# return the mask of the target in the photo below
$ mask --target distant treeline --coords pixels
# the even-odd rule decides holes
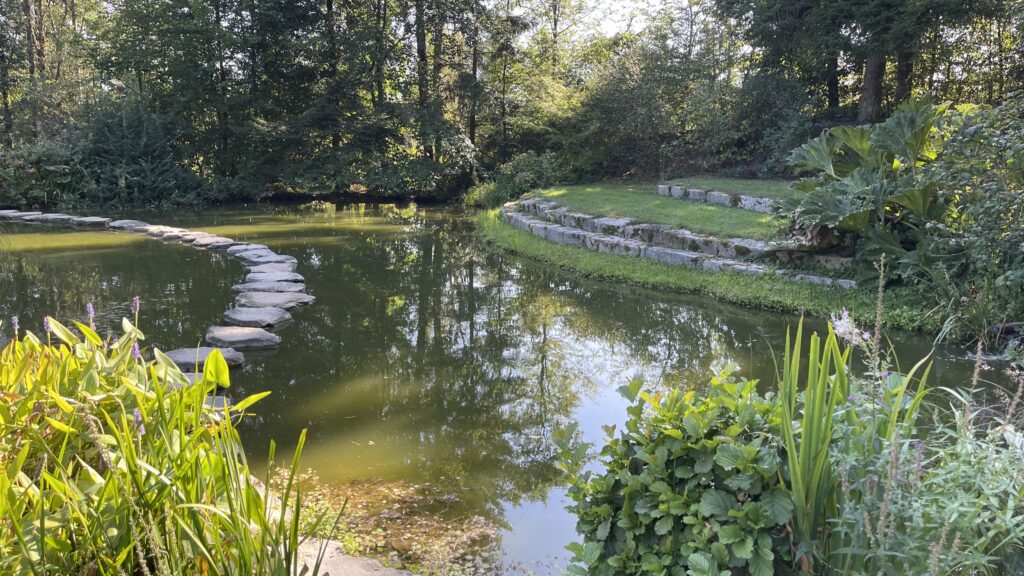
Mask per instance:
[[[656,177],[709,171],[751,176],[782,175],[787,152],[824,128],[840,123],[881,121],[908,95],[925,91],[956,103],[998,103],[1024,80],[1024,0],[910,1],[885,0],[667,0],[637,11],[635,19],[606,34],[604,0],[0,0],[1,202],[16,204],[115,203],[129,205],[250,198],[274,192],[368,192],[385,195],[453,197],[523,152],[548,153],[571,178]]]

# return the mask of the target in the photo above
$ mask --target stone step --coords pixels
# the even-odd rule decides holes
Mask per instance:
[[[19,212],[10,216],[9,219],[16,220],[24,220],[27,218],[40,215],[42,214],[42,212],[34,211],[28,211],[26,212]]]
[[[184,348],[172,350],[164,354],[173,361],[182,372],[194,372],[201,371],[209,354],[218,348],[210,347],[199,347],[197,348]],[[244,354],[229,347],[227,348],[219,348],[228,366],[236,367],[241,366],[244,362]]]
[[[305,279],[302,275],[292,272],[278,272],[253,272],[246,275],[246,282],[281,282],[304,283]]]
[[[751,275],[763,275],[773,272],[772,268],[763,264],[713,256],[705,253],[679,248],[656,246],[637,240],[559,225],[519,212],[503,209],[501,213],[504,219],[514,226],[547,240],[561,244],[580,246],[597,252],[632,257],[639,257],[672,265],[684,266],[718,272],[733,272]],[[789,270],[775,270],[775,273],[799,281],[852,289],[857,284],[851,280],[837,279]]]
[[[763,213],[771,213],[774,202],[772,198],[714,191],[708,191],[696,188],[689,188],[678,185],[658,185],[657,193],[661,196],[743,209]]]
[[[123,230],[128,231],[151,225],[149,223],[139,220],[123,219],[121,220],[115,220],[109,224],[109,228],[117,230]]]
[[[772,242],[743,238],[719,238],[665,225],[639,222],[626,218],[596,216],[572,211],[553,202],[527,198],[520,203],[525,213],[535,215],[542,220],[585,231],[617,236],[630,240],[636,240],[654,246],[697,252],[728,259],[765,259],[781,262],[805,263],[835,270],[846,269],[853,265],[851,259],[837,256],[813,254],[791,243]]]
[[[253,292],[246,292],[237,295],[235,299],[235,305],[239,307],[248,307],[252,308],[269,307],[279,308],[290,311],[313,304],[316,298],[308,294],[298,293]]]
[[[212,326],[207,329],[205,336],[206,341],[215,346],[232,348],[238,350],[261,350],[277,348],[281,343],[281,338],[277,335],[258,327],[227,326]]]
[[[243,252],[260,249],[269,250],[265,245],[259,244],[241,243],[236,245],[232,246],[227,249],[227,253],[230,255],[234,255]]]
[[[224,312],[223,317],[227,324],[235,326],[254,327],[274,331],[289,325],[294,321],[291,314],[283,309],[272,307],[263,307],[255,308],[239,307],[230,309]]]
[[[234,285],[231,289],[233,293],[237,294],[247,292],[268,292],[291,293],[298,293],[305,292],[306,288],[304,284],[292,282],[248,282],[246,283]]]
[[[195,248],[212,249],[214,250],[221,249],[225,250],[238,243],[232,239],[220,236],[213,235],[209,236],[203,236],[196,239],[190,244]]]
[[[69,222],[74,226],[104,228],[108,226],[111,222],[110,218],[95,216],[86,216],[84,217],[75,217]]]
[[[251,265],[247,266],[247,272],[252,273],[287,273],[294,272],[297,267],[297,263],[293,262],[280,262],[278,263],[272,263]]]

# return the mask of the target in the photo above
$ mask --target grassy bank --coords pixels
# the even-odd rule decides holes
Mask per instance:
[[[696,188],[708,191],[716,191],[754,196],[784,199],[794,198],[801,193],[789,188],[790,182],[783,180],[761,180],[726,178],[707,176],[696,176],[677,179],[665,182],[670,185],[681,185],[690,188]]]
[[[557,187],[536,191],[534,195],[550,200],[574,210],[596,215],[632,218],[642,221],[684,228],[699,233],[722,237],[736,237],[766,240],[773,238],[780,227],[780,223],[770,215],[740,209],[687,201],[659,196],[656,192],[656,184],[625,185],[621,184],[595,184]]]
[[[847,290],[793,281],[774,276],[751,276],[734,273],[717,273],[669,265],[643,259],[596,253],[579,247],[553,244],[520,230],[502,221],[496,209],[478,214],[478,229],[483,238],[501,249],[568,270],[585,277],[633,284],[668,291],[708,295],[724,302],[790,313],[804,313],[819,317],[827,317],[845,307],[862,324],[873,325],[877,299],[872,287]],[[915,306],[909,292],[899,290],[886,292],[887,325],[893,328],[933,331],[939,330],[935,320],[923,320],[922,310]]]

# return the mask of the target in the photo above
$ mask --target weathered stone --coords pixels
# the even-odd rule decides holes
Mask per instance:
[[[564,207],[559,207],[559,208],[548,210],[545,215],[545,218],[550,221],[556,223],[560,223],[562,216],[569,210]]]
[[[845,289],[852,289],[857,287],[857,283],[855,280],[847,279],[835,279],[835,285]]]
[[[160,237],[169,232],[181,230],[178,228],[162,225],[149,225],[146,226],[135,228],[134,231],[146,234],[146,235],[154,237]]]
[[[857,282],[847,279],[838,279],[792,270],[781,269],[776,271],[776,274],[793,280],[825,286],[836,286],[847,289],[857,287]]]
[[[727,193],[714,191],[708,192],[706,201],[707,203],[725,206],[734,206],[733,195]]]
[[[228,248],[227,251],[228,255],[233,255],[247,251],[260,249],[269,250],[265,245],[259,244],[244,243],[240,243],[235,245]]]
[[[678,265],[692,267],[699,267],[702,260],[708,257],[691,251],[673,249],[660,247],[648,247],[644,249],[642,256],[648,259],[672,265]]]
[[[272,254],[264,254],[247,257],[243,259],[240,255],[236,255],[237,258],[247,265],[254,265],[280,263],[290,263],[294,264],[298,262],[294,257],[285,255]]]
[[[707,200],[707,192],[701,189],[692,188],[688,190],[688,198],[691,200],[703,202]]]
[[[27,218],[24,220],[43,223],[60,224],[65,224],[72,221],[77,217],[60,213],[45,213],[40,215]]]
[[[294,272],[298,264],[291,262],[287,263],[276,263],[256,265],[247,267],[247,271],[251,273],[281,273]]]
[[[224,245],[225,248],[234,244],[234,240],[225,237],[215,236],[206,236],[195,239],[191,244],[193,247],[202,249],[209,248],[215,245]]]
[[[126,220],[116,220],[110,223],[109,227],[116,230],[126,230],[124,231],[133,230],[150,225],[148,222],[137,220],[124,219]]]
[[[234,285],[231,289],[234,294],[249,292],[270,292],[293,293],[305,292],[305,284],[292,282],[253,282]]]
[[[622,233],[623,228],[631,223],[631,219],[616,217],[604,217],[593,220],[591,225],[593,229],[592,231],[601,234],[611,234],[616,235]]]
[[[299,308],[311,305],[315,302],[316,298],[308,294],[298,293],[245,292],[238,295],[235,300],[235,305],[239,307],[249,307],[253,308],[264,307],[275,307],[290,311]]]
[[[576,212],[566,212],[560,218],[561,225],[583,229],[585,222],[594,218],[592,215]]]
[[[555,227],[556,225],[551,223],[538,220],[528,220],[529,231],[535,235],[546,239],[549,230]]]
[[[24,220],[31,217],[38,216],[42,214],[42,212],[36,211],[29,211],[25,212],[20,212],[12,216],[11,219]]]
[[[240,307],[230,309],[224,312],[223,317],[226,323],[235,326],[255,327],[270,330],[276,330],[291,324],[294,320],[290,313],[280,308],[269,307],[251,308]]]
[[[656,224],[642,223],[638,224],[634,224],[624,227],[621,235],[626,238],[641,241],[647,243],[661,243],[663,234],[665,230],[664,226]]]
[[[847,269],[853,266],[853,259],[849,257],[830,255],[812,255],[811,260],[814,264],[830,270],[840,270]]]
[[[686,188],[682,186],[673,186],[671,189],[671,197],[678,199],[683,199],[687,198]]]
[[[302,275],[292,272],[257,272],[246,275],[246,282],[284,282],[303,283],[305,280]]]
[[[748,196],[739,196],[739,207],[748,210],[764,213],[771,212],[773,202],[771,198]]]
[[[732,256],[741,257],[759,257],[768,251],[769,247],[767,242],[751,239],[737,238],[730,239]]]
[[[0,210],[0,219],[7,219],[17,214],[21,214],[19,210],[9,209]]]
[[[210,347],[199,347],[197,348],[185,348],[173,350],[165,353],[183,372],[192,372],[201,371],[209,354],[213,352],[216,348]],[[226,362],[230,366],[239,366],[243,364],[244,360],[244,355],[236,350],[231,348],[219,348]]]
[[[546,237],[548,240],[558,244],[583,246],[584,238],[589,234],[579,229],[557,225],[547,229]]]
[[[657,185],[657,191],[658,195],[666,197],[670,196],[670,186],[666,185]]]
[[[207,232],[195,231],[185,231],[179,235],[178,238],[181,242],[190,244],[201,238],[216,237],[216,235]]]
[[[636,241],[624,239],[616,236],[600,234],[590,234],[585,239],[585,245],[589,248],[604,253],[627,256],[639,256],[643,248],[643,244]]]
[[[162,234],[161,238],[165,240],[180,240],[183,235],[188,234],[194,234],[190,231],[185,229],[173,229]]]
[[[275,348],[281,345],[281,337],[259,327],[227,326],[210,326],[207,331],[205,337],[206,341],[215,346],[231,347],[237,350],[254,350]]]
[[[70,221],[72,225],[83,227],[106,227],[111,222],[110,218],[94,216],[88,216],[84,217],[80,217],[74,218]]]
[[[305,540],[299,545],[297,555],[297,563],[299,567],[294,570],[294,574],[311,573],[315,565],[320,567],[320,574],[328,574],[332,576],[414,576],[411,572],[387,568],[375,560],[348,556],[342,543],[330,540],[326,541],[310,538]]]

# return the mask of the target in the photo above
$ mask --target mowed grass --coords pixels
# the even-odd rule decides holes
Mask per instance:
[[[707,176],[696,176],[672,180],[666,183],[672,185],[681,185],[691,188],[696,188],[708,191],[716,191],[754,196],[784,199],[793,199],[799,197],[801,192],[789,189],[790,181],[780,180],[761,180],[726,178]]]
[[[704,294],[728,303],[790,313],[804,313],[824,319],[845,307],[861,325],[873,325],[876,305],[876,296],[873,285],[849,290],[788,280],[774,275],[754,276],[735,273],[719,273],[679,266],[673,266],[645,259],[596,253],[583,248],[552,243],[512,226],[501,219],[496,209],[479,213],[477,220],[478,231],[484,239],[501,249],[570,271],[581,276],[620,283],[626,283],[674,292]],[[934,318],[926,318],[907,291],[886,291],[886,325],[892,328],[937,332],[939,328]]]
[[[697,233],[729,238],[748,238],[764,240],[772,239],[781,227],[781,223],[771,215],[739,209],[658,196],[655,184],[626,185],[620,184],[596,184],[557,187],[536,191],[535,195],[558,203],[573,210],[593,215],[623,217],[642,222],[661,224],[687,229]]]

